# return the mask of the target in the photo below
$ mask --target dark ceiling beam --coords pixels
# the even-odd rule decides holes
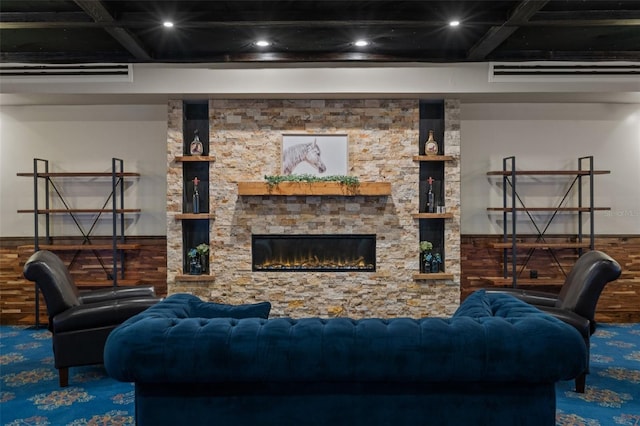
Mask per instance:
[[[151,60],[152,58],[141,42],[131,33],[127,30],[121,27],[105,27],[105,30],[138,60]],[[96,22],[102,22],[113,23],[115,20],[102,3],[101,1],[89,0],[75,0],[75,3]]]
[[[110,23],[106,22],[90,22],[68,21],[32,21],[24,22],[20,21],[16,22],[2,21],[0,24],[0,29],[63,29],[88,28],[105,29],[111,27],[122,27],[122,24],[115,22]]]
[[[530,20],[535,23],[539,21],[600,21],[611,20],[624,22],[629,19],[638,19],[640,16],[640,10],[635,10],[570,10],[566,11],[540,11]]]
[[[70,53],[65,51],[57,52],[10,52],[2,51],[0,54],[0,62],[11,63],[31,63],[40,64],[44,63],[51,64],[84,63],[99,62],[126,63],[130,62],[130,56],[122,53],[106,52],[102,52],[98,51],[90,53]]]
[[[570,21],[546,20],[537,20],[533,22],[523,23],[516,26],[539,27],[611,27],[634,26],[640,26],[640,18],[634,18],[632,19],[613,19],[591,20],[584,20],[574,19]]]
[[[270,22],[266,21],[254,22],[207,22],[193,22],[179,25],[179,28],[200,29],[216,29],[249,27],[250,28],[262,27],[277,28],[342,28],[365,27],[375,28],[389,26],[399,29],[414,28],[418,29],[443,27],[442,22],[435,22],[423,21],[419,22],[377,23],[345,23],[309,22],[302,21],[290,22]],[[463,24],[470,26],[499,26],[508,28],[531,27],[575,27],[640,26],[640,17],[631,19],[575,20],[568,21],[548,20],[537,20],[533,22],[513,22],[502,24],[498,22],[487,22],[467,21]],[[92,22],[62,21],[52,22],[44,21],[40,22],[2,21],[0,25],[0,29],[59,29],[92,28],[104,29],[111,28],[146,28],[150,26],[148,22],[117,21],[113,22]]]
[[[85,13],[81,12],[3,12],[0,15],[0,22],[17,23],[23,22],[28,23],[71,22],[86,22],[88,23],[93,22]]]
[[[406,56],[399,54],[369,53],[363,52],[314,53],[307,53],[303,52],[293,53],[287,53],[280,52],[276,53],[248,53],[230,54],[209,58],[206,62],[306,62],[344,62],[355,61],[388,62],[427,61],[435,62],[442,61],[436,58],[417,58],[414,56]]]
[[[201,21],[181,24],[177,25],[179,28],[202,29],[209,29],[240,28],[244,27],[253,28],[259,27],[280,28],[342,28],[365,27],[374,28],[390,26],[399,29],[416,28],[414,29],[437,28],[446,26],[440,21],[423,21],[417,22],[397,21],[387,22],[379,21],[343,22],[297,21],[281,22],[261,21],[257,22],[235,21],[228,22],[210,21]],[[531,22],[511,22],[503,24],[497,21],[467,21],[462,25],[473,26],[486,26],[511,28],[526,27],[587,27],[610,26],[640,26],[640,12],[638,18],[620,19],[582,20],[561,21],[557,20],[538,20]],[[119,21],[107,22],[50,21],[0,21],[0,29],[50,29],[97,28],[101,29],[114,28],[149,28],[149,22]]]
[[[471,19],[463,21],[463,25],[474,26],[519,27],[545,26],[554,27],[558,26],[567,27],[603,26],[640,26],[640,11],[620,11],[616,13],[608,13],[604,12],[595,14],[575,12],[568,13],[560,12],[538,12],[533,20],[518,20],[512,16],[508,21]],[[384,27],[407,28],[434,28],[443,27],[448,24],[440,20],[335,20],[321,21],[290,20],[282,21],[275,20],[245,21],[194,21],[177,22],[179,28],[238,28],[247,27],[251,28],[260,27],[283,28],[323,28]],[[12,12],[0,14],[0,29],[44,29],[67,28],[107,28],[111,27],[134,28],[148,28],[154,24],[140,15],[135,19],[130,18],[117,20],[93,21],[85,14],[80,12],[52,13],[19,13]],[[161,23],[156,23],[159,28]]]
[[[163,58],[163,62],[172,63],[193,63],[270,62],[275,63],[298,62],[347,62],[351,61],[388,62],[429,62],[434,63],[451,61],[463,62],[464,59],[447,58],[426,54],[421,55],[380,54],[361,52],[343,52],[341,53],[244,53],[180,58]],[[501,52],[494,60],[518,60],[522,61],[537,60],[572,61],[610,61],[614,60],[627,61],[637,61],[640,56],[640,51],[559,51],[520,50]],[[129,62],[129,58],[120,53],[114,52],[75,53],[63,52],[0,52],[0,62],[31,63],[53,63],[57,64],[94,62],[99,58],[100,62]]]
[[[640,56],[640,50],[616,51],[612,50],[602,51],[555,51],[527,50],[508,51],[501,51],[493,60],[499,60],[509,61],[514,59],[522,61],[581,61],[637,61]]]
[[[449,24],[440,20],[429,21],[425,20],[396,20],[314,21],[297,20],[293,21],[273,21],[269,20],[253,21],[199,21],[177,22],[176,28],[253,28],[258,27],[281,28],[323,28],[388,27],[409,28],[445,27]],[[153,27],[155,23],[142,19],[138,20],[126,19],[99,22],[72,20],[65,21],[29,20],[12,20],[4,18],[0,20],[0,29],[20,29],[73,27],[96,28],[121,27],[132,28],[146,28]],[[481,21],[475,20],[468,23],[472,25],[501,25],[503,21]],[[159,22],[155,24],[159,29],[161,25]]]
[[[267,52],[265,53],[248,53],[200,55],[196,58],[192,57],[172,57],[162,58],[162,62],[169,63],[222,63],[245,62],[282,63],[307,62],[360,62],[364,61],[385,63],[394,62],[447,62],[439,56],[426,54],[422,56],[395,54],[356,52],[324,53],[306,52]],[[101,62],[130,62],[121,55],[113,52],[95,52],[95,54],[60,52],[0,52],[0,62],[14,63],[52,63],[56,64],[94,62],[99,58]]]
[[[513,26],[513,22],[528,22],[530,18],[548,3],[548,0],[541,1],[535,0],[523,0],[518,5],[511,13],[509,17],[503,25],[491,27],[488,31],[469,51],[467,55],[467,59],[473,61],[478,61],[483,60],[519,28],[518,26]]]

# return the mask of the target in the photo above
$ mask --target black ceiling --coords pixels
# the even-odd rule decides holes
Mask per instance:
[[[67,1],[45,0],[0,0],[0,61],[5,62],[40,63],[80,63],[113,62],[119,63],[172,62],[204,63],[227,62],[323,62],[350,61],[393,62],[441,62],[558,60],[568,61],[640,60],[640,1],[591,0],[509,1],[232,1],[135,1],[85,0]],[[352,45],[355,39],[367,39],[372,43],[363,49]],[[272,46],[260,48],[253,44],[259,37],[271,41]],[[166,18],[175,21],[174,29],[166,29],[161,24]],[[458,27],[449,27],[448,22],[453,19],[461,21]]]

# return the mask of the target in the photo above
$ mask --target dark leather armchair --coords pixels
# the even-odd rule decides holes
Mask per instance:
[[[102,364],[104,345],[109,334],[114,328],[130,317],[141,312],[159,301],[153,287],[118,287],[102,290],[79,292],[67,268],[59,257],[51,252],[43,250],[35,253],[28,259],[23,269],[24,277],[35,283],[43,294],[48,312],[48,328],[53,334],[52,338],[55,366],[59,373],[59,382],[61,387],[68,386],[68,368],[74,366]]]
[[[587,353],[589,355],[590,337],[596,329],[595,312],[599,297],[606,284],[617,279],[621,274],[621,267],[613,258],[600,251],[593,250],[586,253],[579,258],[567,276],[559,294],[519,289],[486,289],[489,293],[493,292],[508,293],[552,315],[573,326],[580,332],[584,339],[587,347]],[[587,370],[576,378],[576,391],[581,393],[585,391],[586,374],[588,373],[589,359],[587,359]]]

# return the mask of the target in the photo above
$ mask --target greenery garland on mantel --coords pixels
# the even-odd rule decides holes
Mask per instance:
[[[345,186],[354,193],[360,183],[358,177],[343,175],[333,175],[320,177],[308,174],[292,174],[290,175],[265,175],[264,177],[270,190],[279,184],[283,182],[313,183],[318,182],[335,182]]]
[[[282,182],[303,182],[307,183],[320,182],[337,182],[346,185],[359,185],[359,177],[342,175],[334,175],[321,177],[308,174],[292,174],[290,175],[265,175],[264,177],[269,185],[276,185]]]

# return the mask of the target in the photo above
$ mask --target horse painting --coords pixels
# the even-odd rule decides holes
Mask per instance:
[[[315,139],[310,143],[304,143],[290,146],[283,151],[283,174],[286,175],[292,174],[293,170],[302,162],[307,162],[320,173],[326,172],[326,167],[321,158],[321,151]]]

